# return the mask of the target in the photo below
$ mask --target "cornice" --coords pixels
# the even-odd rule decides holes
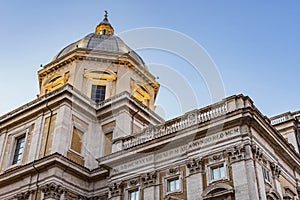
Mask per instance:
[[[53,167],[58,167],[66,170],[76,176],[77,176],[83,180],[87,181],[91,181],[98,179],[102,177],[106,177],[108,175],[107,170],[98,168],[91,171],[91,170],[74,162],[68,158],[58,153],[55,153],[48,156],[42,158],[33,162],[7,170],[2,174],[0,174],[0,185],[15,180],[20,178],[18,177],[25,176],[34,174],[37,172],[36,169],[41,173],[48,170]]]

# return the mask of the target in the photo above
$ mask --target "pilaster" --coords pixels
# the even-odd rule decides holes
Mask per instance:
[[[158,190],[157,186],[156,185],[157,174],[156,171],[152,171],[154,172],[151,172],[143,174],[141,178],[143,186],[144,200],[155,200],[159,199]]]
[[[202,163],[201,159],[197,158],[198,159],[194,159],[187,161],[186,165],[188,170],[189,175],[186,177],[187,193],[187,199],[200,200],[201,198],[201,194],[203,193],[203,189],[202,172],[203,171],[202,167]]]
[[[277,192],[280,197],[283,198],[283,194],[280,181],[279,178],[279,177],[281,173],[281,169],[278,164],[277,164],[273,162],[273,163],[270,164],[271,170],[272,170],[272,174],[274,179],[275,184],[274,185]]]
[[[250,159],[251,157],[251,148],[249,144],[245,144],[245,145],[242,144],[238,146],[235,146],[227,150],[227,152],[230,158],[230,163],[232,168],[232,172],[235,194],[235,198],[237,199],[250,200],[259,199],[259,197],[257,187],[256,177],[254,163],[252,159]]]
[[[121,200],[122,190],[122,182],[114,182],[116,183],[111,183],[109,186],[109,200]]]
[[[251,148],[253,156],[253,158],[255,166],[257,180],[258,184],[258,188],[259,196],[261,200],[265,200],[267,199],[266,196],[265,184],[263,172],[262,165],[262,159],[263,153],[261,149],[255,145],[252,145]]]

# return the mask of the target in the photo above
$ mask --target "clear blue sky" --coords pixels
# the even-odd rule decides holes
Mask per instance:
[[[299,83],[298,79],[300,71],[300,28],[299,24],[300,16],[300,1],[246,1],[232,0],[204,1],[200,0],[188,1],[177,1],[171,0],[155,1],[103,1],[89,0],[85,1],[73,0],[55,0],[47,1],[33,0],[21,1],[12,0],[8,1],[1,1],[0,12],[0,33],[1,41],[0,56],[1,62],[0,85],[1,100],[0,109],[0,116],[34,99],[38,93],[37,71],[40,64],[47,64],[58,51],[67,45],[94,31],[95,26],[103,19],[103,10],[109,10],[109,19],[117,33],[136,28],[149,27],[159,27],[172,29],[187,35],[199,43],[209,54],[217,66],[224,83],[226,96],[242,93],[251,97],[256,105],[265,115],[270,116],[289,111],[300,110],[300,95],[298,91]],[[157,63],[184,70],[188,64],[181,60],[163,52],[141,51],[139,52],[147,63]],[[199,79],[199,84],[191,81],[198,99],[199,107],[210,104],[209,92],[205,91],[203,80]],[[168,101],[172,101],[172,95],[166,93],[165,95],[160,95],[158,104],[162,107],[167,107]],[[167,119],[181,112],[176,112],[166,115]],[[188,79],[190,75],[188,73],[183,75]],[[165,108],[165,112],[171,112],[169,108]]]

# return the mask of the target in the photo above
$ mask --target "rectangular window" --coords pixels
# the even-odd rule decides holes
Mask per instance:
[[[129,194],[129,200],[139,200],[139,191],[137,190],[133,191],[130,191]]]
[[[224,165],[221,165],[213,167],[211,169],[212,174],[211,172],[212,178],[211,176],[212,180],[216,180],[220,179],[225,178],[225,169]]]
[[[271,183],[271,179],[270,172],[267,168],[263,167],[263,175],[265,180],[269,183]]]
[[[167,183],[167,190],[168,192],[172,192],[179,191],[180,189],[180,181],[178,176],[177,178],[168,180]]]
[[[21,161],[24,150],[25,144],[25,135],[20,137],[16,140],[16,145],[13,159],[13,163],[12,163],[13,165],[16,164],[20,163]]]
[[[91,96],[92,100],[93,100],[97,103],[98,103],[104,100],[105,99],[106,87],[107,86],[96,85],[92,85],[92,92]]]

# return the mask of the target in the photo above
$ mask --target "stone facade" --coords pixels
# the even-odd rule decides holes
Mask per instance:
[[[240,200],[299,199],[300,187],[300,162],[299,151],[300,137],[299,112],[285,114],[269,119],[261,114],[248,96],[234,95],[207,107],[189,112],[172,120],[165,121],[154,112],[154,105],[159,85],[139,56],[133,51],[119,38],[113,35],[114,31],[106,16],[96,29],[96,32],[63,49],[53,60],[39,71],[40,94],[37,99],[5,115],[0,117],[0,200],[161,200],[166,199],[184,200]],[[113,45],[117,43],[122,49]]]

